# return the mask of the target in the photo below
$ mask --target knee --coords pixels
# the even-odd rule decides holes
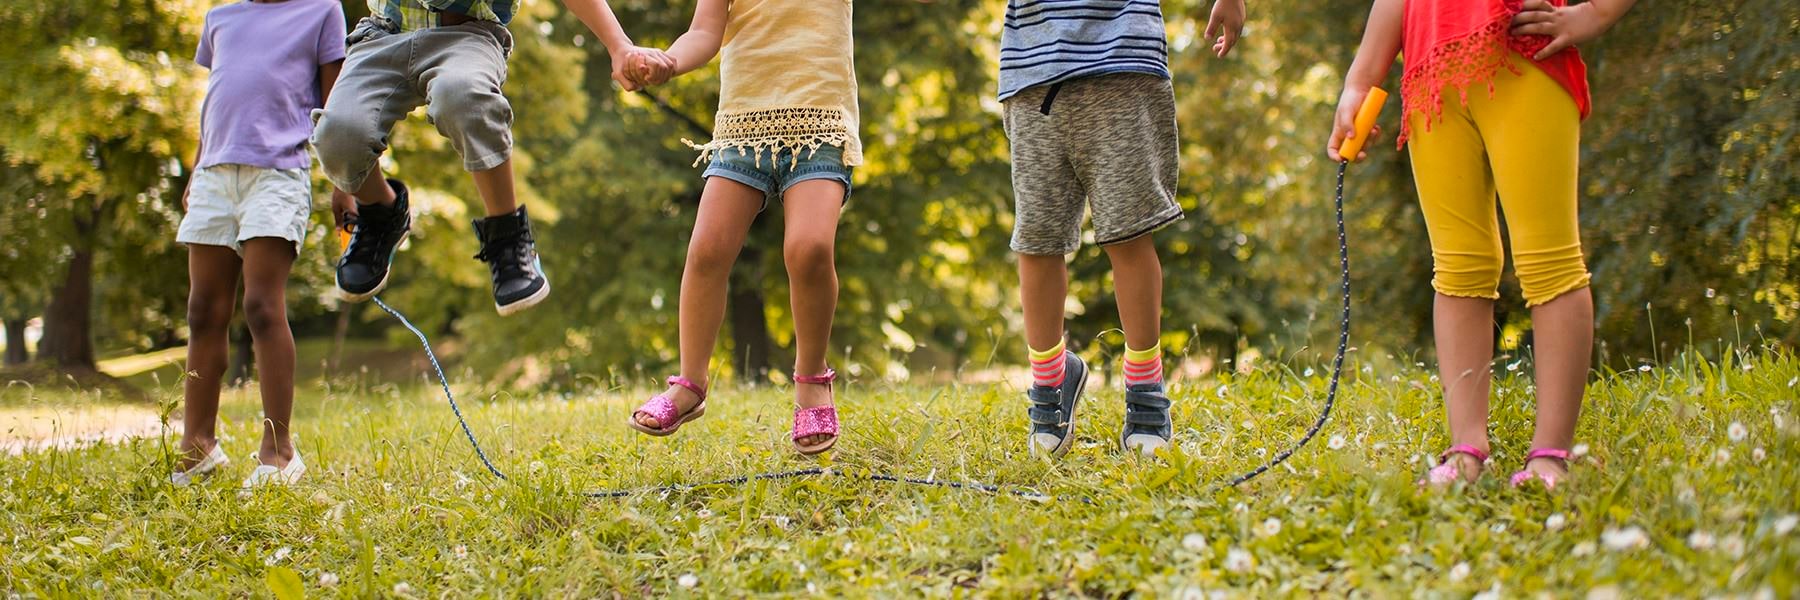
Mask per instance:
[[[511,117],[510,105],[502,93],[490,83],[474,78],[457,78],[434,82],[428,111],[434,122],[446,132],[483,132],[487,129],[509,129]]]
[[[1503,257],[1497,252],[1444,253],[1439,251],[1434,258],[1434,273],[1433,288],[1438,292],[1448,296],[1495,299],[1504,264]]]
[[[216,335],[223,335],[228,331],[233,301],[229,298],[222,299],[190,296],[187,309],[187,315],[191,337],[208,337]]]
[[[1540,257],[1515,256],[1515,269],[1528,307],[1535,307],[1551,301],[1567,293],[1588,287],[1591,277],[1578,250],[1571,256]]]
[[[826,237],[817,239],[789,239],[784,244],[783,252],[789,275],[794,278],[807,277],[820,277],[832,274],[834,270],[834,241]]]
[[[695,236],[689,245],[686,263],[688,272],[699,275],[723,274],[729,272],[736,257],[738,249],[723,243]]]
[[[318,153],[321,166],[326,175],[334,185],[343,190],[356,190],[373,167],[380,154],[386,148],[386,132],[378,130],[373,124],[349,115],[327,112],[323,112],[314,127],[313,143]]]
[[[244,301],[245,320],[253,335],[259,337],[287,328],[288,324],[285,312],[285,304],[281,298],[258,294],[246,294]]]

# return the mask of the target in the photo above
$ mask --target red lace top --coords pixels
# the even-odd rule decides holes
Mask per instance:
[[[1466,102],[1467,87],[1484,81],[1491,95],[1494,75],[1502,68],[1519,73],[1511,54],[1516,53],[1560,83],[1570,93],[1583,119],[1590,113],[1590,98],[1586,78],[1586,67],[1577,50],[1571,47],[1538,62],[1530,59],[1552,39],[1541,35],[1515,36],[1508,33],[1512,17],[1521,11],[1522,0],[1406,0],[1403,25],[1402,128],[1396,144],[1402,147],[1410,133],[1410,122],[1413,111],[1426,111],[1426,127],[1442,116],[1442,89],[1448,84],[1457,88],[1460,101]],[[1564,6],[1568,0],[1549,0],[1553,5]]]

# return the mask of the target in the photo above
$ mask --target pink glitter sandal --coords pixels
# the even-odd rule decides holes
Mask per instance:
[[[814,455],[830,449],[835,445],[839,431],[839,426],[834,405],[806,408],[796,408],[791,438],[797,451],[804,455]],[[792,380],[797,384],[808,384],[825,385],[829,390],[836,377],[835,371],[827,368],[824,374],[807,376],[795,375]],[[824,441],[809,445],[802,444],[799,440],[810,436],[829,435]]]
[[[1489,458],[1488,453],[1469,445],[1456,445],[1447,449],[1440,454],[1440,463],[1428,471],[1426,477],[1417,483],[1421,486],[1439,486],[1452,484],[1462,479],[1459,466],[1453,461],[1449,459],[1453,456],[1459,454],[1466,455],[1476,459],[1480,463],[1485,465]]]
[[[1559,477],[1552,475],[1547,476],[1523,468],[1511,477],[1510,482],[1512,486],[1516,488],[1535,480],[1542,481],[1546,489],[1554,489],[1559,481]],[[1546,458],[1562,461],[1566,472],[1572,453],[1567,450],[1551,448],[1540,448],[1529,451],[1524,462],[1527,466],[1533,459]]]
[[[699,397],[699,402],[686,412],[680,412],[674,400],[663,394],[654,396],[633,412],[628,421],[629,427],[649,435],[660,437],[675,433],[683,425],[704,415],[705,409],[706,390],[682,376],[670,376],[666,383],[687,389]],[[653,417],[660,427],[652,428],[644,425],[638,421],[639,414]]]

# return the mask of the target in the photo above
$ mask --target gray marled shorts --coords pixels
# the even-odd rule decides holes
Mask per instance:
[[[1090,206],[1097,244],[1106,245],[1135,239],[1182,218],[1183,212],[1175,200],[1178,165],[1178,141],[1171,81],[1149,74],[1121,73],[1069,80],[1063,83],[1030,87],[1005,101],[1004,126],[1011,143],[1013,184],[1015,191],[1015,224],[1011,247],[1017,253],[1033,255],[1065,255],[1079,247],[1084,204]]]

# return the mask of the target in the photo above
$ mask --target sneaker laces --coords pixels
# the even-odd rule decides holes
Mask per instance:
[[[364,216],[359,213],[346,215],[341,228],[352,236],[343,256],[343,260],[353,263],[366,262],[373,258],[380,245],[377,232],[381,230],[386,223],[383,219]]]
[[[488,263],[495,274],[510,279],[524,276],[528,263],[529,251],[535,239],[528,226],[522,226],[511,231],[497,234],[485,240],[480,249],[474,258]]]

